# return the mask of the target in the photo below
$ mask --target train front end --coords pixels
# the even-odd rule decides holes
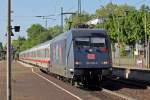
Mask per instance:
[[[107,76],[111,74],[112,63],[110,46],[110,42],[108,36],[105,31],[97,30],[92,30],[88,29],[90,30],[85,30],[79,31],[75,34],[73,39],[74,55],[74,79],[75,81],[83,83],[85,86],[85,84],[94,83],[100,83],[100,82],[103,78],[103,76]]]

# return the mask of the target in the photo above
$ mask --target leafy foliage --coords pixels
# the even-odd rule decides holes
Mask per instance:
[[[57,25],[53,27],[50,27],[48,30],[48,32],[52,35],[50,36],[54,37],[60,34],[61,32],[61,27]]]
[[[123,48],[122,50],[124,50],[124,48],[126,44],[131,45],[134,47],[135,43],[140,40],[144,40],[145,36],[145,34],[149,36],[150,34],[150,16],[149,12],[150,10],[148,6],[142,5],[140,9],[138,10],[134,7],[130,6],[126,4],[120,5],[110,3],[105,6],[102,6],[96,10],[95,14],[89,14],[85,12],[79,15],[76,14],[71,16],[65,20],[65,30],[68,30],[69,28],[69,22],[72,22],[72,27],[76,27],[77,24],[81,23],[85,23],[90,20],[96,18],[103,18],[103,23],[100,23],[96,25],[96,28],[102,28],[108,31],[108,34],[111,40],[112,44],[119,42],[120,47]],[[60,26],[56,25],[57,26],[50,27],[47,29],[46,29],[42,26],[39,24],[35,24],[31,25],[27,30],[27,34],[28,38],[27,39],[18,37],[18,40],[14,40],[12,44],[16,47],[20,46],[19,47],[21,51],[32,47],[38,44],[46,41],[51,39],[56,36],[60,34]],[[122,53],[124,55],[124,51],[121,51]]]
[[[12,43],[13,46],[16,50],[21,51],[19,50],[24,50],[23,44],[25,43],[26,39],[24,37],[20,37],[20,35],[17,40],[13,40]]]
[[[150,20],[149,18],[150,16],[148,12],[149,12],[149,7],[142,5],[140,10],[137,10],[133,7],[126,5],[128,4],[120,5],[118,7],[118,5],[110,3],[111,4],[108,4],[104,7],[100,8],[96,10],[96,16],[99,17],[105,17],[105,22],[98,25],[95,27],[101,28],[103,28],[102,27],[108,31],[110,37],[112,42],[115,43],[115,42],[119,42],[123,44],[125,43],[126,44],[133,45],[139,40],[144,39],[145,33],[146,32],[147,35],[150,35]],[[148,29],[145,31],[145,24],[147,25],[146,29]],[[145,21],[145,17],[146,15],[146,19]]]
[[[27,34],[28,38],[26,40],[24,37],[20,37],[16,40],[14,40],[13,39],[12,44],[18,51],[22,51],[32,47],[40,43],[42,43],[48,40],[53,39],[51,38],[57,36],[60,32],[60,28],[59,26],[55,26],[48,29],[46,29],[39,24],[34,24],[32,25],[27,30]]]

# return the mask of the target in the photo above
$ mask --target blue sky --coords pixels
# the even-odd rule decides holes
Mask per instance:
[[[35,17],[41,15],[41,16],[52,15],[56,15],[51,17],[57,19],[55,20],[48,20],[48,27],[56,25],[60,25],[60,7],[64,7],[64,11],[67,12],[72,12],[77,11],[77,1],[79,0],[12,0],[12,11],[13,9],[12,18],[12,26],[17,25],[21,26],[21,31],[18,33],[13,33],[16,35],[11,39],[17,39],[18,36],[25,36],[26,38],[26,32],[27,28],[31,26],[33,24],[38,23],[44,26],[45,26],[45,21],[44,19]],[[82,2],[82,10],[83,10],[89,13],[95,13],[96,9],[100,8],[101,5],[105,5],[109,2],[111,1],[116,4],[122,4],[127,3],[138,8],[140,7],[140,5],[144,3],[149,5],[150,4],[150,0],[81,0]],[[7,0],[0,0],[1,1],[0,4],[0,42],[6,43],[6,38],[4,34],[8,31],[6,31],[7,21]],[[140,2],[143,1],[145,2]]]

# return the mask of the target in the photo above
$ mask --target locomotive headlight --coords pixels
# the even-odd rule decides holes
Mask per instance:
[[[77,61],[75,61],[76,66],[77,65],[81,64],[81,62]]]
[[[73,74],[74,73],[74,69],[70,68],[72,69],[69,69],[70,73]]]
[[[92,52],[94,50],[90,49],[89,48],[89,52]]]
[[[107,61],[103,61],[100,63],[105,65],[110,63]]]
[[[74,72],[74,69],[69,69],[70,72]]]

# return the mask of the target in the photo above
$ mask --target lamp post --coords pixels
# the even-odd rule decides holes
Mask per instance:
[[[8,17],[7,22],[8,20],[7,25],[7,100],[12,100],[11,93],[11,47],[10,49],[11,43],[11,0],[8,0]]]
[[[12,52],[11,43],[12,29],[16,30],[15,31],[15,32],[19,32],[20,30],[20,26],[14,26],[14,28],[12,28],[11,23],[11,0],[8,0],[8,10],[7,15],[8,13],[7,18],[8,16],[7,23],[7,88],[6,86],[7,90],[6,88],[7,94],[7,98],[6,96],[7,100],[12,100],[12,96],[11,85],[11,52],[12,54],[11,50]]]

